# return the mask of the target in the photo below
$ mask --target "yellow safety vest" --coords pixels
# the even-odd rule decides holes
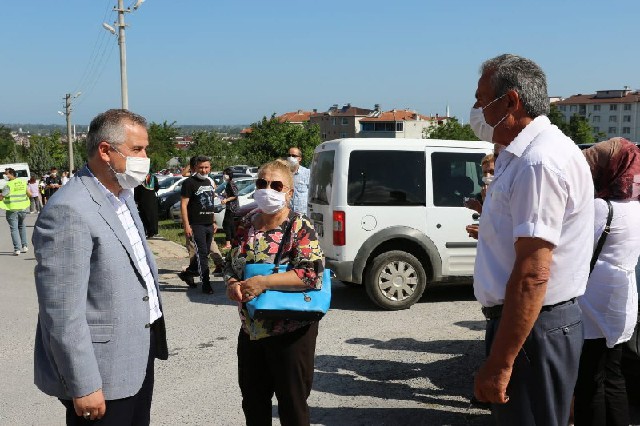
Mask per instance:
[[[27,185],[24,180],[16,178],[8,182],[6,186],[9,188],[9,194],[3,198],[4,208],[7,210],[18,211],[26,209],[30,206],[30,201],[27,194]]]

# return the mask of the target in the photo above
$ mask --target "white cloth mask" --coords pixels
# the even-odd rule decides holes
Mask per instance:
[[[483,183],[488,186],[489,185],[493,182],[494,178],[494,176],[492,175],[486,175],[488,176],[483,176],[482,179]]]
[[[289,156],[288,158],[287,156],[287,161],[292,164],[295,165],[297,165],[299,160],[298,159],[298,158],[293,156]]]
[[[208,175],[206,174],[196,173],[195,176],[196,177],[201,180],[204,180],[208,178]]]
[[[143,183],[150,169],[150,158],[126,156],[116,149],[114,148],[116,152],[126,159],[125,171],[121,173],[114,170],[110,163],[109,168],[113,171],[120,186],[124,189],[132,189]]]
[[[502,96],[496,98],[484,107],[471,108],[470,115],[470,119],[469,123],[475,135],[480,139],[484,141],[493,142],[493,136],[494,130],[507,116],[507,114],[493,126],[488,124],[484,116],[484,110],[498,100],[505,96],[507,94],[503,94]]]
[[[259,208],[263,213],[269,214],[273,214],[283,209],[286,205],[286,194],[269,188],[265,189],[257,189],[254,193],[253,197]]]

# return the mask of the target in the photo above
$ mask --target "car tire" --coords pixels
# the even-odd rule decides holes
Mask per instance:
[[[419,260],[411,254],[403,251],[394,250],[380,254],[373,260],[365,275],[365,287],[368,295],[375,304],[384,309],[391,310],[399,310],[408,308],[420,299],[426,287],[426,274],[423,266]]]

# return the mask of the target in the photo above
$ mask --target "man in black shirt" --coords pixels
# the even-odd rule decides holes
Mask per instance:
[[[190,263],[186,270],[177,275],[190,286],[194,286],[192,276],[200,276],[202,284],[202,292],[209,294],[213,293],[210,283],[210,278],[208,262],[208,256],[213,237],[214,209],[215,192],[212,182],[208,177],[211,167],[209,158],[205,156],[198,156],[195,160],[196,167],[191,176],[183,182],[181,190],[181,211],[185,236],[194,239],[197,251],[197,255],[192,258]]]
[[[48,200],[62,185],[61,177],[57,173],[57,167],[51,167],[49,176],[45,179],[45,198]]]

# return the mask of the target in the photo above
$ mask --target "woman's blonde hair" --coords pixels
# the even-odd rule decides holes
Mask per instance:
[[[491,162],[495,162],[495,155],[492,153],[488,153],[481,161],[481,166]]]
[[[268,170],[276,172],[281,172],[287,182],[283,182],[291,189],[293,189],[293,177],[292,166],[287,160],[278,159],[273,161],[266,163],[261,166],[258,171],[258,176],[262,175],[264,171]]]

